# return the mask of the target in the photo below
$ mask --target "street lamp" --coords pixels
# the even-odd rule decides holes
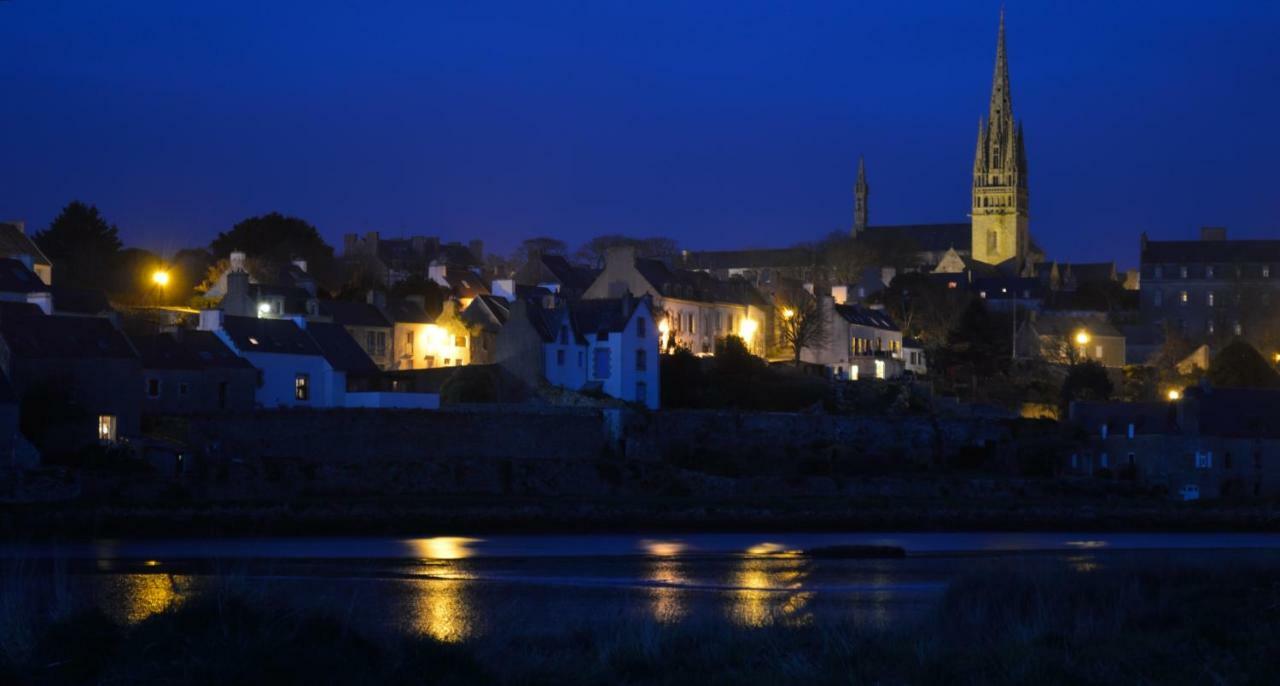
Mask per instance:
[[[793,318],[795,314],[794,310],[790,308],[785,308],[782,312],[783,318],[789,320]]]
[[[1167,393],[1167,398],[1171,401],[1178,401],[1181,397],[1181,392],[1176,389],[1170,389]]]
[[[740,329],[740,334],[746,345],[749,351],[753,348],[752,341],[758,328],[758,324],[755,320],[748,318],[744,318],[739,325]]]
[[[170,275],[168,271],[162,269],[158,269],[152,273],[151,280],[158,286],[163,288],[169,284],[170,280]]]
[[[1086,346],[1090,341],[1090,336],[1086,330],[1081,330],[1075,334],[1075,342],[1081,346]]]

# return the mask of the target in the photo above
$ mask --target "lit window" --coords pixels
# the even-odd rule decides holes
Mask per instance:
[[[406,350],[405,354],[408,356],[412,356],[414,353],[414,341],[415,337],[414,332],[410,331],[406,333],[405,347],[406,345]]]
[[[1207,305],[1212,308],[1215,304],[1215,295],[1212,291],[1207,294]]]
[[[1261,267],[1261,276],[1264,278],[1270,278],[1270,268],[1267,264]]]
[[[100,441],[109,443],[117,441],[117,417],[113,415],[100,415],[98,418],[98,437]]]
[[[457,335],[459,336],[455,336],[455,347],[461,348],[466,347],[466,337],[462,335]]]
[[[1243,336],[1243,328],[1241,323],[1237,321],[1233,326],[1233,332],[1235,336]]]
[[[304,373],[300,373],[295,376],[295,399],[299,401],[309,401],[309,375]]]
[[[1188,292],[1184,290],[1185,291],[1180,291],[1179,297],[1179,301],[1183,304],[1187,304],[1189,301],[1189,296]]]
[[[259,345],[259,341],[255,338],[253,337],[249,337],[248,340],[251,345],[255,346]]]
[[[885,362],[882,360],[874,360],[875,368],[875,377],[878,379],[885,379],[886,377]]]

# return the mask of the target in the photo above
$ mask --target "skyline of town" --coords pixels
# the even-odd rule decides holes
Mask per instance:
[[[277,210],[310,220],[333,245],[346,232],[377,230],[385,236],[435,234],[459,241],[478,236],[503,253],[527,236],[548,234],[576,245],[599,233],[664,234],[690,249],[786,246],[848,227],[857,159],[864,156],[872,184],[872,225],[967,221],[973,122],[985,112],[995,34],[995,6],[947,10],[958,37],[928,41],[939,16],[915,22],[898,14],[833,15],[836,27],[881,31],[874,61],[847,45],[849,62],[871,64],[844,83],[828,83],[825,105],[812,75],[792,70],[784,81],[802,81],[801,92],[774,81],[777,97],[743,109],[722,139],[702,120],[666,117],[641,95],[609,94],[609,104],[632,113],[594,129],[539,118],[536,108],[498,122],[485,117],[522,100],[511,83],[487,93],[494,111],[483,117],[487,138],[451,119],[447,127],[401,129],[424,102],[409,99],[397,114],[368,98],[347,99],[343,111],[324,115],[306,110],[338,91],[358,92],[365,82],[403,89],[425,77],[404,65],[388,72],[387,61],[417,49],[394,35],[382,43],[348,46],[342,56],[368,49],[368,57],[321,80],[290,81],[302,57],[269,70],[295,106],[289,111],[261,81],[252,88],[267,114],[230,119],[248,133],[226,140],[214,120],[221,98],[257,59],[280,54],[266,49],[225,63],[203,51],[241,29],[196,16],[167,38],[156,30],[175,16],[137,14],[129,48],[116,55],[116,38],[102,37],[87,47],[68,43],[80,30],[78,22],[40,43],[15,35],[0,50],[19,69],[9,74],[18,105],[6,113],[4,146],[24,162],[0,170],[0,182],[14,191],[0,202],[0,216],[40,228],[72,197],[95,204],[121,228],[125,242],[167,253],[205,241],[243,217]],[[1032,230],[1051,259],[1069,262],[1115,260],[1121,268],[1136,266],[1140,232],[1159,239],[1194,239],[1200,225],[1226,225],[1237,238],[1266,237],[1275,208],[1257,163],[1278,145],[1267,127],[1225,126],[1234,118],[1263,118],[1275,104],[1249,82],[1272,73],[1266,61],[1237,70],[1258,46],[1233,25],[1234,48],[1205,44],[1161,70],[1149,68],[1190,27],[1187,8],[1172,8],[1162,20],[1167,40],[1147,43],[1145,62],[1122,59],[1131,48],[1103,41],[1075,74],[1062,71],[1060,59],[1083,56],[1062,44],[1069,31],[1046,30],[1046,22],[1076,19],[1015,5],[1008,18],[1013,101],[1028,129]],[[707,40],[729,47],[711,74],[682,74],[641,60],[622,73],[670,85],[705,79],[739,88],[774,80],[789,66],[829,61],[834,28],[819,32],[814,54],[745,75],[734,58],[759,65],[762,50],[789,50],[815,17],[802,12],[781,32],[780,45],[753,51],[723,30]],[[1173,96],[1192,109],[1210,101],[1221,122],[1207,135],[1180,138],[1187,164],[1170,167],[1129,144],[1179,123],[1194,131],[1183,109],[1152,107],[1134,130],[1133,99]],[[104,107],[76,113],[82,132],[69,130],[65,113],[36,112],[51,83],[82,87]],[[143,80],[130,77],[171,42],[205,36],[179,51],[175,62]],[[85,162],[66,165],[67,145],[89,151],[84,135],[116,136]],[[43,11],[28,3],[6,3],[3,34]],[[551,80],[546,103],[564,104],[565,90],[586,93],[599,83]],[[776,117],[757,118],[774,106],[794,113],[810,108],[804,132]],[[324,36],[341,14],[321,7],[307,36]],[[1204,42],[1228,33],[1219,16],[1199,17]],[[498,21],[522,39],[537,17],[513,16]],[[1088,147],[1080,141],[1104,121],[1119,132]],[[641,139],[669,124],[668,140],[638,151]],[[907,88],[927,73],[945,74],[949,83]],[[1178,97],[1169,77],[1183,68],[1182,86],[1198,97]],[[556,29],[578,36],[601,15]],[[1052,90],[1104,90],[1074,100]],[[460,98],[455,118],[484,101]],[[759,28],[747,17],[725,16],[730,25]],[[1138,39],[1144,27],[1111,15]],[[132,83],[138,102],[109,87]],[[1218,66],[1232,78],[1201,83]],[[499,138],[510,164],[494,163]],[[638,130],[634,141],[615,140],[627,127]],[[1250,11],[1229,14],[1233,24],[1248,21]],[[211,70],[221,78],[203,84],[197,77]],[[472,16],[473,25],[488,26],[493,17]],[[1230,159],[1196,159],[1207,150]],[[659,21],[645,29],[676,31]],[[387,140],[410,129],[413,139]],[[1184,192],[1191,180],[1204,192]],[[295,170],[277,156],[299,160]],[[35,155],[40,145],[56,154]]]

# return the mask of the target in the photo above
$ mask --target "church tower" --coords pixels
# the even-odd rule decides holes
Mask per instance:
[[[868,207],[867,207],[869,187],[866,181],[865,168],[863,160],[860,156],[857,177],[854,189],[854,215],[851,235],[856,238],[865,231],[868,225]]]
[[[1028,205],[1027,164],[1021,123],[1015,121],[1012,109],[1005,40],[1004,13],[1001,9],[994,76],[988,116],[985,124],[980,118],[973,172],[971,255],[976,261],[992,265],[1005,265],[1021,271],[1030,246]]]

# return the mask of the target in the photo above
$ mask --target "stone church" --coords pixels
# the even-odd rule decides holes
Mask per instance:
[[[1034,276],[1036,263],[1043,261],[1043,254],[1030,237],[1029,225],[1027,161],[1022,126],[1013,115],[1005,36],[1004,15],[1002,10],[999,23],[994,73],[988,114],[984,122],[980,117],[973,169],[972,206],[969,223],[869,226],[868,221],[869,186],[863,161],[859,159],[858,174],[854,189],[854,208],[853,237],[871,244],[911,245],[917,257],[917,269],[942,273],[967,271],[1025,276]]]

